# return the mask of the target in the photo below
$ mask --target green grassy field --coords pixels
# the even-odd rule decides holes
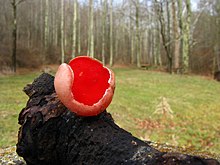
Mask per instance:
[[[16,144],[17,136],[17,132],[19,127],[18,122],[18,115],[22,108],[25,107],[26,102],[28,98],[23,91],[22,92],[24,86],[28,83],[31,83],[33,80],[38,74],[28,74],[26,75],[10,76],[6,76],[0,77],[0,148],[5,147]]]
[[[168,144],[194,148],[196,150],[220,154],[220,83],[203,77],[195,76],[190,76],[170,75],[165,73],[155,72],[149,72],[144,70],[124,69],[114,69],[116,77],[116,89],[113,101],[108,110],[113,116],[118,125],[140,138]],[[0,148],[17,144],[16,143],[17,137],[17,131],[19,127],[17,120],[19,112],[25,105],[28,98],[22,91],[23,87],[28,83],[31,83],[36,76],[41,73],[32,73],[30,74],[11,76],[6,76],[0,77]],[[167,101],[173,111],[172,118],[170,116],[161,114],[155,114],[156,107],[160,104],[163,96]]]

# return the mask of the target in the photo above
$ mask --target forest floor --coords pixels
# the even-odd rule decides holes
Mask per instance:
[[[205,77],[184,75],[171,75],[166,73],[132,69],[122,67],[114,69],[116,77],[116,88],[113,100],[108,110],[112,115],[118,125],[141,139],[160,143],[164,143],[175,146],[180,146],[184,148],[188,148],[202,152],[220,154],[220,111],[219,113],[220,105],[220,83]],[[26,84],[31,83],[41,72],[30,72],[20,70],[20,75],[0,76],[0,148],[2,148],[15,145],[17,140],[17,132],[19,127],[18,123],[18,114],[25,105],[28,98],[22,90]],[[53,69],[48,72],[55,73]]]

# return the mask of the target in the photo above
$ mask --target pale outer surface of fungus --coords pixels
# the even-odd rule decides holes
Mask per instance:
[[[110,86],[106,89],[105,93],[101,99],[96,103],[91,106],[81,103],[74,99],[74,95],[72,92],[71,88],[74,81],[74,73],[70,66],[68,64],[64,63],[59,66],[59,67],[57,72],[55,76],[54,84],[57,95],[61,102],[70,110],[80,116],[93,116],[97,115],[102,112],[108,107],[112,100],[114,92],[115,86],[115,79],[114,74],[111,70],[106,67],[102,66],[109,71],[110,77],[108,81],[109,85]]]

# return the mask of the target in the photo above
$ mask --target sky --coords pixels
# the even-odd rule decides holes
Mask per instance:
[[[200,0],[191,0],[192,10],[196,10],[197,6],[197,4],[198,4]]]

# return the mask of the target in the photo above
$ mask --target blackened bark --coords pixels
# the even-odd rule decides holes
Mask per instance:
[[[176,164],[182,165],[184,164],[207,165],[220,165],[215,159],[205,159],[195,156],[191,156],[178,153],[170,153],[160,152],[150,146],[146,143],[132,136],[131,134],[117,126],[114,122],[110,114],[105,111],[96,117],[80,117],[69,111],[58,99],[54,90],[53,81],[53,76],[47,74],[43,74],[31,84],[24,88],[24,91],[29,97],[26,107],[22,110],[19,116],[19,123],[21,126],[19,131],[17,147],[17,153],[24,158],[28,165],[65,165],[77,165],[79,164],[98,165],[141,164],[158,165],[167,164],[171,165]]]

